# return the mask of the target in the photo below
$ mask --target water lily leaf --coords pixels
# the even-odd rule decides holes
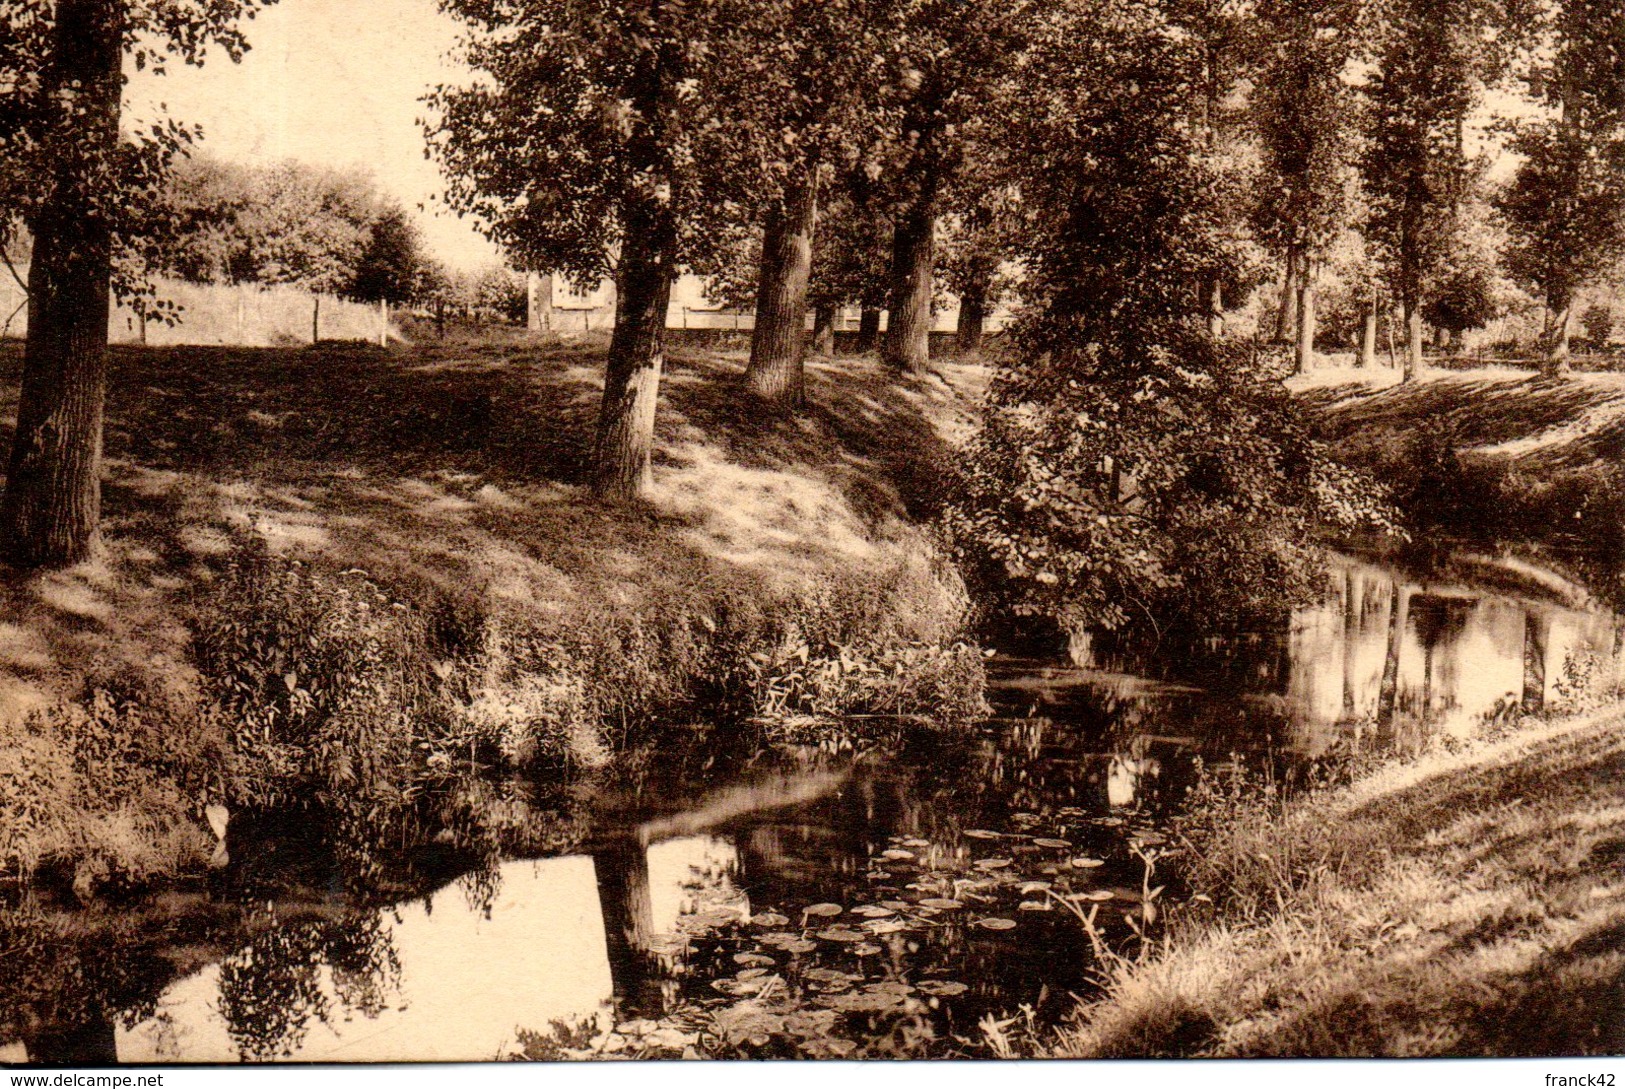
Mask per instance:
[[[1079,857],[1071,859],[1071,866],[1078,869],[1089,869],[1098,868],[1104,865],[1104,860],[1096,858],[1084,857]]]
[[[790,942],[784,943],[781,947],[785,952],[793,954],[803,954],[813,952],[817,947],[816,943],[806,939],[798,938]]]
[[[751,922],[755,925],[766,927],[783,927],[791,921],[783,915],[769,912],[753,916]]]
[[[964,993],[969,989],[967,985],[957,981],[935,980],[925,980],[917,984],[917,988],[921,993],[935,997],[953,997]]]
[[[842,943],[854,943],[864,941],[867,935],[860,931],[840,926],[836,926],[817,931],[817,937],[824,940]]]
[[[818,996],[816,1000],[819,1004],[842,1012],[855,1013],[880,1013],[899,1009],[906,1005],[908,1000],[906,996],[884,992],[859,991],[850,993],[833,995],[827,994]]]
[[[962,909],[965,905],[959,899],[935,898],[921,899],[920,905],[942,911],[949,911]]]
[[[878,920],[867,923],[865,929],[877,936],[882,936],[901,932],[909,928],[909,924],[901,920],[892,919],[888,920]]]
[[[894,848],[882,852],[880,857],[890,861],[913,861],[916,856],[912,851]]]
[[[979,919],[977,924],[986,930],[1001,931],[1009,930],[1016,927],[1017,923],[1012,919],[996,917]]]
[[[993,831],[982,829],[972,829],[966,830],[961,834],[969,838],[988,840],[1000,838],[1000,834]]]
[[[843,1059],[849,1056],[858,1048],[853,1041],[837,1037],[803,1039],[800,1046],[802,1050],[814,1058],[828,1058]],[[827,1012],[833,1015],[834,1011],[825,1010],[813,1012]]]
[[[1052,910],[1052,906],[1048,901],[1026,900],[1018,904],[1018,911],[1048,911]]]
[[[776,963],[774,958],[758,953],[744,952],[734,955],[733,959],[735,963],[748,967],[764,967],[771,966]]]
[[[735,978],[741,981],[747,981],[756,979],[769,973],[769,969],[764,967],[749,967],[737,972]]]
[[[879,905],[863,905],[853,909],[851,913],[868,918],[885,918],[895,914],[895,910]]]
[[[858,956],[871,956],[881,953],[883,950],[881,946],[868,942],[864,942],[853,946],[853,952]]]
[[[1114,899],[1114,894],[1108,890],[1095,890],[1075,895],[1068,898],[1076,901],[1097,902],[1105,902]]]
[[[888,908],[895,912],[898,911],[907,911],[912,909],[913,905],[905,900],[881,900],[881,906]]]
[[[975,868],[985,871],[991,871],[1005,868],[1011,865],[1011,860],[1007,858],[989,858],[979,860],[974,863]]]
[[[1053,887],[1050,881],[1026,881],[1020,886],[1019,891],[1022,895],[1030,895],[1037,892],[1047,891]]]
[[[771,932],[760,936],[759,941],[765,945],[781,947],[787,943],[800,940],[800,934],[789,932]]]
[[[762,979],[741,980],[730,978],[712,980],[710,985],[714,990],[732,997],[743,997],[757,994],[763,990],[766,981]]]
[[[838,1016],[835,1011],[824,1009],[802,1009],[788,1015],[785,1020],[786,1030],[793,1035],[803,1037],[816,1037],[825,1036],[833,1029]]]
[[[1061,849],[1071,848],[1072,844],[1070,841],[1064,839],[1050,838],[1036,838],[1032,841],[1035,846],[1046,848]]]
[[[835,969],[820,967],[806,970],[803,974],[804,978],[816,982],[826,983],[840,981],[846,982],[861,981],[862,976],[857,976]]]
[[[831,903],[818,903],[803,909],[803,914],[821,917],[833,917],[841,914],[846,910],[839,905]]]
[[[924,848],[930,846],[930,841],[928,840],[916,837],[911,837],[900,840],[903,846],[911,848]]]
[[[747,1001],[713,1012],[712,1018],[719,1035],[730,1043],[736,1045],[749,1042],[760,1046],[766,1043],[771,1036],[781,1034],[785,1031],[785,1022],[783,1018],[764,1009],[757,1002]]]
[[[871,984],[863,989],[868,993],[877,993],[893,994],[901,996],[906,996],[913,993],[915,989],[913,985],[899,981],[885,981]]]

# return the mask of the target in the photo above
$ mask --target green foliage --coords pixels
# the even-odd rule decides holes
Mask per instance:
[[[171,875],[206,860],[210,845],[200,821],[202,806],[216,785],[223,755],[223,739],[185,713],[173,713],[155,694],[115,678],[91,687],[81,699],[32,714],[0,749],[0,870],[30,877],[57,870],[84,899],[108,881],[136,884]]]

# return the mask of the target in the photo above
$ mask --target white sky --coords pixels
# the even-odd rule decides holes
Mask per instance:
[[[130,122],[153,116],[155,104],[166,102],[174,119],[204,126],[203,150],[221,159],[261,163],[290,158],[337,167],[362,166],[372,171],[382,188],[416,211],[429,250],[456,268],[473,268],[495,259],[496,249],[436,200],[444,187],[436,165],[424,158],[424,138],[415,120],[426,113],[420,99],[436,82],[461,82],[464,71],[445,60],[458,35],[458,23],[437,11],[435,0],[281,0],[245,26],[252,48],[239,66],[216,49],[201,69],[176,64],[162,77],[132,72],[127,102]]]

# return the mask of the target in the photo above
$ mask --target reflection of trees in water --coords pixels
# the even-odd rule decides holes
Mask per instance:
[[[221,962],[218,983],[218,1007],[231,1037],[244,1059],[265,1060],[291,1055],[301,1045],[313,1022],[330,1023],[334,999],[346,1010],[376,1017],[399,991],[401,967],[391,934],[377,915],[369,913],[337,921],[309,922],[275,927],[256,937],[247,947]],[[331,996],[323,982],[323,967],[330,968]]]

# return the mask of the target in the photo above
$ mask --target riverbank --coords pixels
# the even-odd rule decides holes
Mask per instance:
[[[1501,739],[1386,767],[1346,787],[1302,797],[1277,811],[1240,812],[1183,864],[1201,900],[1175,910],[1162,945],[1141,961],[1118,961],[1108,970],[1104,998],[1085,1007],[1047,1052],[1056,1057],[1513,1056],[1619,1054],[1625,1041],[1625,706],[1527,727]]]
[[[429,835],[468,823],[469,792],[446,785],[465,764],[589,776],[614,754],[728,727],[755,729],[847,712],[968,714],[980,710],[981,655],[959,643],[968,603],[926,529],[939,503],[938,472],[965,428],[983,376],[951,365],[924,379],[900,379],[868,360],[845,359],[809,368],[809,410],[793,420],[762,411],[742,390],[739,353],[677,352],[668,364],[657,438],[656,497],[632,509],[606,509],[583,494],[581,456],[591,445],[603,342],[518,342],[385,351],[352,344],[293,349],[115,349],[109,403],[104,541],[96,560],[64,572],[0,580],[0,875],[56,871],[83,896],[106,883],[143,883],[204,865],[232,813],[318,802],[340,827],[411,807]],[[0,345],[0,420],[14,418],[21,347]],[[374,824],[351,838],[382,838]]]
[[[1317,435],[1345,462],[1370,471],[1393,489],[1397,506],[1407,513],[1423,542],[1447,539],[1473,547],[1522,549],[1565,568],[1615,606],[1625,601],[1619,558],[1625,553],[1625,374],[1577,372],[1556,381],[1506,366],[1465,370],[1429,370],[1414,382],[1401,384],[1392,369],[1329,368],[1291,379],[1287,384],[1310,411]]]

